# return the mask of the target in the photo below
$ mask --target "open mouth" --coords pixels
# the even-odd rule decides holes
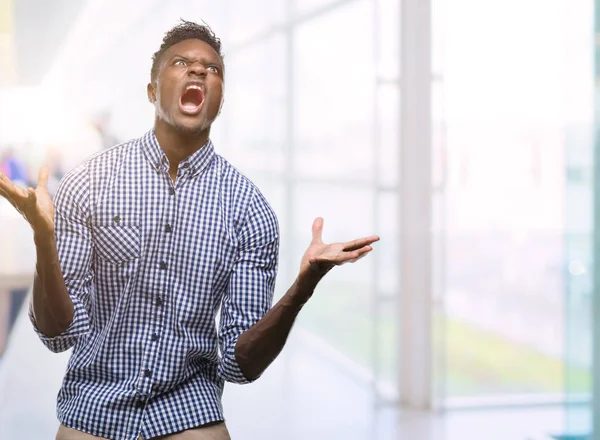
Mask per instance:
[[[180,107],[182,112],[189,115],[196,115],[201,109],[202,105],[204,101],[204,91],[201,86],[193,84],[186,87],[183,93],[180,98]]]

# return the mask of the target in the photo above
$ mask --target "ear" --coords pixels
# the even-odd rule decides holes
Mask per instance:
[[[221,110],[223,110],[223,104],[225,104],[225,99],[224,95],[221,99],[221,105],[219,107],[219,113],[218,111],[217,115],[218,117],[221,113]]]
[[[224,94],[224,92],[221,98],[221,101],[219,109],[217,115],[218,116],[220,115],[224,104],[225,99]]]
[[[147,88],[147,94],[149,102],[153,104],[156,102],[156,91],[155,87],[152,83],[148,83]]]

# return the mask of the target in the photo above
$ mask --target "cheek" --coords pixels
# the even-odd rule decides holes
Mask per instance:
[[[171,101],[175,96],[174,89],[173,85],[170,83],[172,82],[167,80],[160,83],[157,89],[158,92],[160,97],[160,101],[164,103]]]
[[[221,103],[223,99],[223,88],[221,84],[220,84],[213,86],[213,95],[211,101],[211,107],[215,107],[218,109],[221,105]]]

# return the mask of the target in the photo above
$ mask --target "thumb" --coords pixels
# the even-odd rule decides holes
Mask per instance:
[[[27,191],[27,198],[25,202],[30,208],[36,206],[37,201],[37,197],[34,189],[32,188],[28,188]]]
[[[312,227],[312,244],[319,244],[323,242],[322,239],[322,234],[324,221],[323,218],[319,217],[314,220]]]
[[[40,170],[38,176],[38,187],[43,188],[47,188],[48,178],[49,173],[48,168],[47,166],[43,166]]]

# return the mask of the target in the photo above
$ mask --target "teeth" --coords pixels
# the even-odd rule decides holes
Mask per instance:
[[[192,89],[196,89],[200,91],[202,91],[202,88],[200,86],[196,85],[191,85],[186,88],[186,91]]]

